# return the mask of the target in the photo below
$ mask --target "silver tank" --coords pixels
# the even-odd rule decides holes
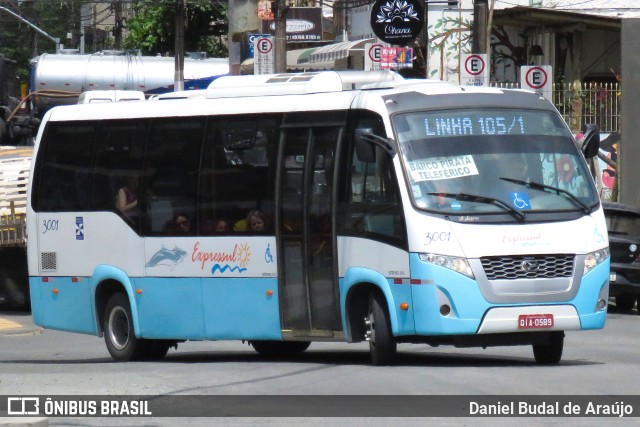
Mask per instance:
[[[164,57],[92,54],[88,55],[42,54],[32,60],[32,91],[52,90],[78,93],[90,90],[139,90],[148,95],[173,91],[175,68],[175,59],[171,57]],[[214,78],[229,73],[228,58],[214,58],[200,59],[184,58],[184,89],[205,89]],[[36,107],[40,110],[56,105],[74,103],[78,98],[54,98],[50,96],[39,96],[36,101]]]

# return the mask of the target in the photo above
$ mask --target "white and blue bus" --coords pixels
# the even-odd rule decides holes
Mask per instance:
[[[246,340],[261,354],[289,355],[305,351],[312,341],[368,342],[373,364],[392,364],[399,343],[468,346],[531,345],[536,362],[550,365],[561,360],[565,332],[603,328],[608,298],[609,250],[603,211],[586,160],[597,152],[600,139],[592,126],[580,147],[552,103],[532,92],[470,87],[422,80],[405,80],[393,72],[332,72],[222,77],[213,82],[203,97],[162,102],[111,103],[58,107],[47,113],[39,132],[28,197],[28,258],[33,320],[44,328],[103,336],[110,354],[117,361],[162,359],[170,348],[188,340]],[[247,213],[259,211],[264,228],[255,230],[247,222]],[[118,205],[118,194],[126,187],[128,211]],[[192,226],[174,228],[175,217]],[[224,219],[229,227],[215,226]]]

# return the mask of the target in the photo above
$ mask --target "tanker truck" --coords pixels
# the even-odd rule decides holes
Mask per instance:
[[[41,119],[46,111],[55,106],[77,103],[80,93],[93,90],[129,90],[142,91],[147,96],[174,91],[175,59],[171,57],[147,56],[134,55],[111,51],[105,51],[87,55],[61,53],[57,54],[42,54],[32,59],[28,95],[11,106],[0,104],[2,111],[0,127],[0,144],[27,145],[36,134]],[[184,89],[206,89],[209,83],[220,76],[229,74],[228,58],[198,58],[186,56],[184,60]]]

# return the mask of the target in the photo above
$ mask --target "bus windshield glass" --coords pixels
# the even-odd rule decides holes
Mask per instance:
[[[395,115],[393,122],[414,205],[420,209],[458,214],[467,213],[481,214],[510,213],[517,219],[523,218],[523,214],[538,212],[582,211],[588,213],[598,202],[597,192],[583,156],[573,141],[573,137],[559,115],[552,111],[501,109],[467,109],[414,112]]]

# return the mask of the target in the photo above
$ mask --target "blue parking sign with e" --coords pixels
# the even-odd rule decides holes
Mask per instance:
[[[271,35],[267,34],[249,34],[247,35],[248,41],[247,51],[248,53],[247,58],[254,58],[254,41],[259,38],[264,37],[268,37]]]

